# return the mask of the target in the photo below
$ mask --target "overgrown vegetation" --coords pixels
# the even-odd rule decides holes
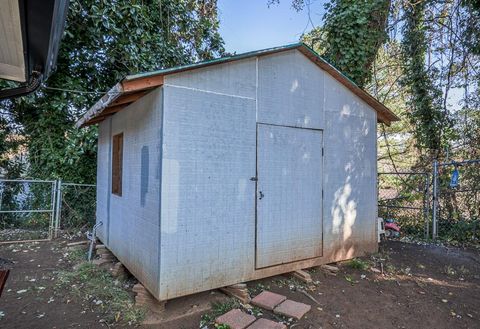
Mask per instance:
[[[361,270],[363,271],[367,270],[370,266],[369,262],[365,260],[358,258],[353,258],[347,262],[347,264],[350,268],[355,269]]]
[[[480,91],[480,6],[476,0],[446,0],[412,1],[397,0],[365,1],[330,0],[325,5],[324,24],[305,34],[302,39],[396,113],[403,120],[388,127],[380,123],[378,130],[378,165],[381,172],[407,172],[411,171],[431,173],[433,160],[443,161],[480,158]],[[461,172],[463,193],[444,188],[445,194],[441,204],[442,210],[441,217],[446,229],[438,231],[446,240],[478,242],[476,224],[478,214],[480,195],[478,171],[478,167]],[[401,193],[402,206],[417,205],[418,187],[410,182],[399,180],[388,187]],[[424,229],[423,214],[412,217],[405,212],[405,216],[395,218],[405,225],[406,233],[420,236]],[[311,8],[312,1],[294,0],[290,3],[295,11],[304,10],[313,15]],[[281,0],[270,0],[271,5]]]
[[[72,267],[70,269],[61,271],[57,273],[57,286],[59,289],[66,288],[72,296],[80,299],[89,304],[89,307],[98,308],[104,315],[104,321],[108,324],[124,324],[137,325],[141,323],[145,315],[145,310],[134,305],[134,300],[131,294],[125,288],[129,282],[114,278],[108,271],[87,261],[87,248],[78,246],[64,253],[64,257]]]
[[[74,127],[76,120],[106,91],[126,75],[168,67],[214,57],[224,52],[223,42],[218,32],[217,5],[216,0],[147,1],[133,0],[98,1],[94,0],[81,1],[75,0],[70,2],[65,33],[60,46],[56,71],[37,92],[27,97],[0,102],[0,125],[0,171],[11,177],[27,176],[45,179],[62,179],[67,182],[84,183],[95,183],[96,141],[97,132],[95,127],[80,130]]]
[[[123,283],[115,279],[106,271],[93,264],[84,261],[85,252],[81,250],[69,253],[69,259],[75,261],[81,261],[70,271],[63,271],[58,273],[58,284],[59,288],[68,288],[71,294],[89,303],[92,307],[99,308],[105,315],[104,320],[109,324],[128,324],[133,325],[140,324],[145,314],[144,310],[135,306],[132,296],[122,287]]]
[[[327,60],[333,64],[360,86],[364,86],[370,79],[372,74],[371,69],[379,48],[385,41],[387,36],[385,29],[390,5],[390,1],[378,0],[366,1],[344,0],[326,2],[325,7],[326,12],[324,18],[325,23],[322,27],[314,29],[305,37],[305,41],[313,48],[320,51]]]

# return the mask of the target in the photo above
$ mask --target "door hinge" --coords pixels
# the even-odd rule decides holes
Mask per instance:
[[[324,148],[322,146],[322,156],[324,156]]]

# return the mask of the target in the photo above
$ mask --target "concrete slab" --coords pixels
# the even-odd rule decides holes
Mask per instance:
[[[243,312],[239,309],[234,309],[221,316],[216,319],[216,323],[220,324],[224,324],[228,325],[232,329],[244,329],[253,323],[256,319],[254,316],[247,314]]]
[[[264,291],[257,296],[250,302],[254,305],[268,310],[272,310],[278,305],[287,299],[285,296],[268,291]]]
[[[250,326],[246,329],[287,329],[287,327],[285,324],[266,319],[262,318],[261,318],[256,321]]]
[[[284,302],[279,305],[274,309],[274,313],[286,316],[287,317],[292,317],[296,319],[300,319],[311,309],[310,305],[290,300],[285,300]]]

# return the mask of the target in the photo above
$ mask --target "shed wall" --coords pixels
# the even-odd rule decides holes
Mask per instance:
[[[97,212],[105,220],[102,231],[103,241],[115,255],[153,294],[158,295],[159,269],[160,202],[161,136],[162,110],[162,89],[158,88],[129,106],[111,118],[111,128],[107,130],[107,124],[99,130],[99,138],[102,158],[99,155],[99,185],[105,186],[99,192],[108,197],[101,198]],[[111,193],[111,153],[110,146],[113,136],[123,132],[123,148],[122,197]]]
[[[376,116],[375,111],[295,49],[287,52],[213,66],[166,76],[164,86],[147,95],[101,124],[99,140],[99,186],[98,218],[107,222],[108,231],[103,231],[110,249],[155,296],[162,300],[315,265],[349,258],[376,249]],[[317,258],[255,270],[255,183],[249,179],[256,175],[256,123],[323,130],[324,147],[323,255]],[[110,193],[110,144],[112,134],[124,131],[124,195],[120,198]],[[141,164],[148,158],[148,170]],[[144,145],[149,149],[145,157]]]
[[[243,281],[251,273],[254,262],[255,226],[255,183],[249,180],[255,175],[255,103],[253,99],[165,85],[162,187],[161,202],[162,213],[160,299],[166,299]]]
[[[272,55],[258,57],[258,104],[257,119],[259,123],[263,123],[303,128],[324,129],[323,109],[324,87],[324,72],[315,64],[308,59],[298,50],[291,50]]]
[[[348,258],[376,248],[376,116],[374,110],[319,68],[297,50],[282,53],[175,74],[165,78],[162,190],[161,280],[160,299],[167,299],[303,267],[308,264],[323,263]],[[323,130],[325,149],[324,165],[323,256],[315,259],[255,270],[255,187],[248,179],[255,175],[256,150],[255,131],[257,122],[269,124]]]
[[[324,250],[329,253],[325,255],[332,260],[345,259],[353,257],[366,251],[375,251],[377,247],[376,232],[377,208],[376,195],[376,112],[334,78],[326,73],[324,96],[325,119],[324,148]]]

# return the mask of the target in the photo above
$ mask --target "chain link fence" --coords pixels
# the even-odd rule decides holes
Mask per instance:
[[[436,223],[435,234],[437,238],[448,242],[463,243],[472,243],[476,244],[480,243],[480,160],[469,160],[460,162],[437,163],[435,176],[437,181],[437,199],[435,221]]]
[[[82,233],[92,227],[95,221],[96,201],[96,185],[65,183],[61,181],[33,180],[16,180],[0,179],[0,243],[7,243],[31,240],[47,240],[62,235],[69,235]]]
[[[58,220],[56,220],[57,225],[56,230],[68,234],[73,232],[84,231],[88,228],[92,228],[95,223],[96,199],[96,185],[85,184],[65,183],[59,181],[57,198],[58,210],[56,214]]]
[[[425,173],[406,172],[402,173],[392,172],[394,173],[378,173],[378,215],[385,220],[393,221],[401,227],[402,235],[405,235],[420,238],[427,238],[429,234],[430,219],[429,214],[429,175]]]
[[[43,180],[12,180],[0,179],[0,242],[18,241],[27,240],[40,240],[52,238],[55,209],[56,189],[56,182]]]

